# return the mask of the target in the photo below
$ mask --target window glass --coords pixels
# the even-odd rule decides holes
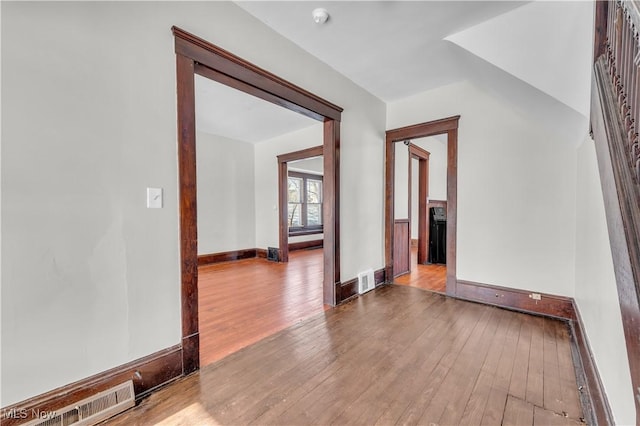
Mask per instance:
[[[288,177],[288,203],[300,203],[302,200],[302,194],[301,196],[302,189],[302,185],[303,179],[295,177]]]
[[[302,225],[301,216],[302,204],[298,203],[288,203],[288,219],[289,227],[301,227]]]

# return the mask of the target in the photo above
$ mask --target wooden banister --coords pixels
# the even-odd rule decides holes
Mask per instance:
[[[591,110],[591,125],[597,153],[616,279],[636,408],[636,424],[640,426],[640,136],[640,10],[635,1],[616,1],[596,1],[593,80]]]

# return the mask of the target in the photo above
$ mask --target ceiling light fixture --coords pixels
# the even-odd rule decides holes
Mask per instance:
[[[314,9],[312,13],[313,19],[316,24],[324,24],[329,18],[329,14],[327,10],[323,8],[316,8],[318,9]]]

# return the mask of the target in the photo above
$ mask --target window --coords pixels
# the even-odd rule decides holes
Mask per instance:
[[[290,171],[288,175],[288,219],[289,235],[298,235],[320,233],[323,231],[322,220],[322,176],[295,172]]]

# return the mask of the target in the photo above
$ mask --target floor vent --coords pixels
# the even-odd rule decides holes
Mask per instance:
[[[272,247],[268,247],[267,254],[267,260],[272,261],[279,262],[279,252],[278,248]]]
[[[131,380],[126,382],[56,411],[55,412],[41,413],[41,418],[26,423],[25,426],[60,426],[72,425],[83,426],[94,425],[115,415],[135,405],[135,397],[134,392],[133,383]]]
[[[371,290],[375,287],[375,283],[374,274],[373,270],[369,269],[358,274],[358,290],[359,294],[365,293]]]

